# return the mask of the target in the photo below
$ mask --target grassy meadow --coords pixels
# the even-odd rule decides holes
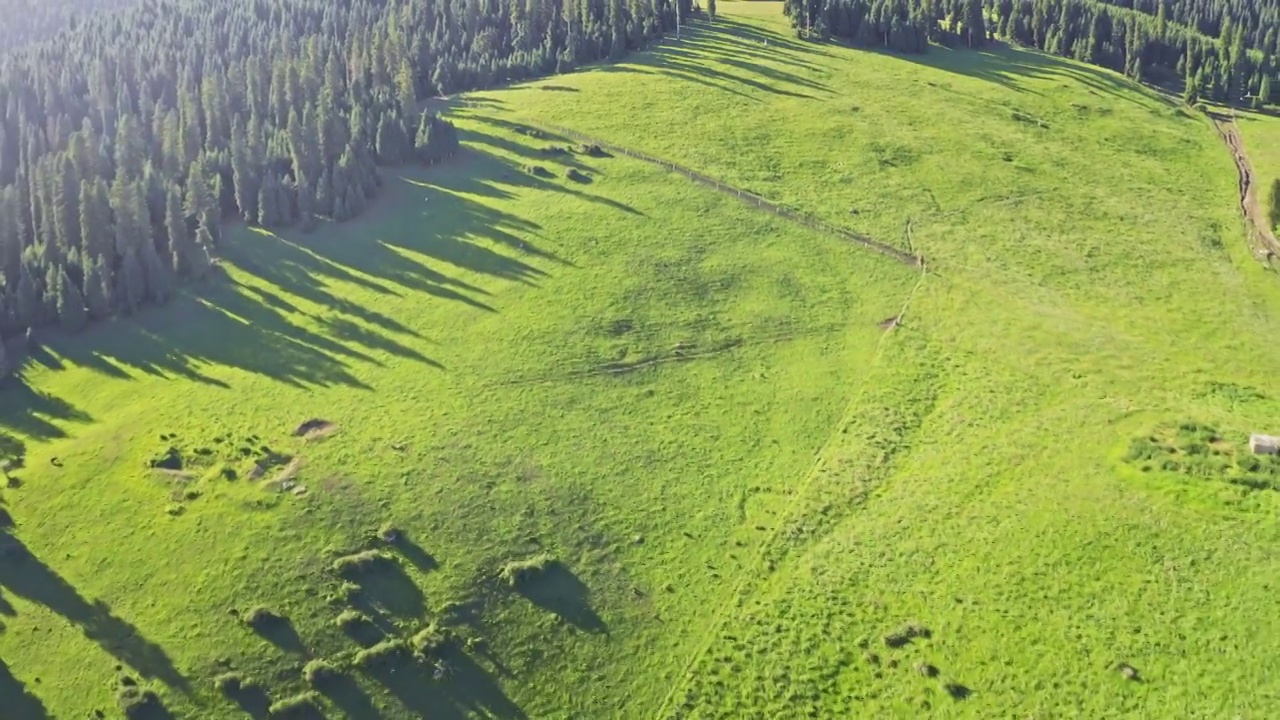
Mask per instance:
[[[0,696],[18,720],[117,714],[122,677],[154,692],[175,718],[266,717],[270,705],[311,691],[323,717],[688,718],[911,716],[1265,717],[1280,701],[1280,625],[1274,610],[1280,543],[1274,468],[1252,465],[1242,449],[1249,431],[1280,432],[1280,400],[1270,372],[1280,361],[1280,287],[1246,249],[1231,158],[1205,118],[1107,71],[1007,47],[900,57],[794,40],[776,2],[724,3],[720,18],[622,63],[450,101],[466,152],[443,167],[388,169],[385,191],[361,219],[304,234],[233,227],[224,242],[220,277],[160,308],[68,338],[52,336],[0,393],[0,452],[26,454],[0,510]],[[568,152],[556,126],[669,160],[928,258],[924,272],[780,218],[634,158]],[[447,670],[411,661],[393,639],[407,639]],[[1244,126],[1255,167],[1267,141]],[[322,682],[315,659],[343,670]]]

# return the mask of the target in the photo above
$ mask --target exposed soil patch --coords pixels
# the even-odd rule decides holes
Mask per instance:
[[[1280,243],[1272,232],[1258,197],[1258,190],[1252,167],[1247,155],[1239,129],[1233,118],[1215,113],[1209,113],[1215,127],[1232,153],[1239,175],[1239,195],[1242,212],[1248,226],[1251,243],[1258,255],[1269,262],[1280,255]]]
[[[878,325],[879,328],[886,331],[896,328],[900,323],[901,315],[888,318],[882,321]]]

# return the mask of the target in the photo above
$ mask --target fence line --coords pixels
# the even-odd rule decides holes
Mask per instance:
[[[910,266],[919,267],[922,263],[921,257],[875,240],[868,236],[859,234],[831,224],[810,215],[798,212],[779,205],[749,191],[726,184],[698,172],[673,163],[566,128],[546,123],[545,128],[561,135],[648,163],[685,176],[694,181],[726,194],[734,195],[743,201],[783,218],[806,226],[816,230],[832,234],[854,243],[891,257]]]

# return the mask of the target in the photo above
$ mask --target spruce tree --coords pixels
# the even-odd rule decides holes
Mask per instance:
[[[116,284],[121,310],[126,314],[130,314],[136,311],[145,301],[147,297],[146,275],[135,249],[131,247],[123,254]]]
[[[57,313],[59,323],[64,331],[71,333],[76,333],[80,331],[87,325],[88,317],[83,296],[80,291],[68,276],[64,268],[58,280],[58,294]]]
[[[1255,103],[1257,108],[1261,109],[1271,102],[1272,80],[1269,72],[1264,72],[1259,85],[1259,91],[1256,97]]]
[[[85,275],[83,296],[90,317],[95,320],[106,319],[112,313],[112,306],[111,277],[103,259],[99,256],[89,265]]]
[[[202,224],[196,230],[194,247],[191,256],[191,275],[197,279],[206,277],[212,268],[213,263],[211,255],[211,249],[213,242],[212,234],[208,228]]]
[[[987,33],[982,0],[965,0],[965,10],[964,23],[967,45],[971,48],[979,48],[985,45]]]

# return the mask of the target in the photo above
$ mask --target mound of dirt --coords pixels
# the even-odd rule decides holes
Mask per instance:
[[[881,321],[878,325],[881,330],[891,330],[897,327],[900,321],[900,316],[894,316]]]

